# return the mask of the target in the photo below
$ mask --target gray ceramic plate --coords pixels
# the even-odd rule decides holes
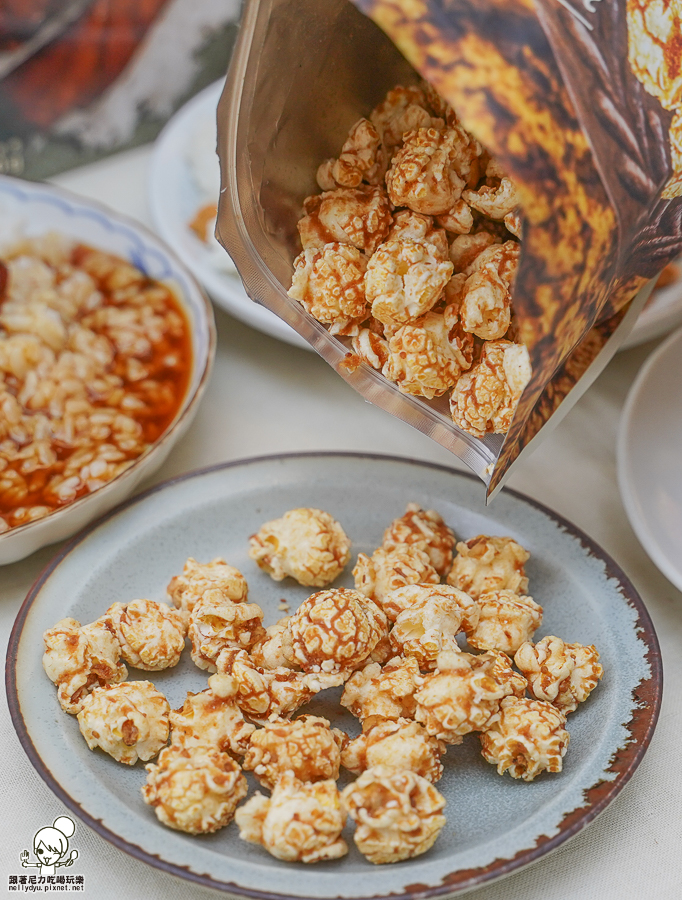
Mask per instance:
[[[641,760],[653,732],[660,704],[661,672],[658,642],[643,604],[621,571],[600,549],[568,523],[525,497],[506,490],[486,510],[479,480],[446,468],[397,458],[335,454],[306,454],[257,459],[223,465],[168,482],[127,503],[73,540],[43,572],[20,611],[8,646],[7,677],[9,702],[17,732],[34,766],[59,798],[87,824],[126,852],[171,873],[242,897],[283,898],[443,897],[505,875],[544,855],[588,824],[619,792]],[[380,542],[384,528],[410,501],[437,508],[463,539],[483,532],[513,536],[532,553],[527,570],[532,594],[545,608],[545,618],[539,635],[552,634],[599,647],[606,675],[594,694],[569,720],[571,742],[561,775],[546,775],[530,785],[499,776],[481,757],[475,734],[447,753],[445,774],[438,786],[447,798],[447,824],[433,849],[418,859],[387,866],[371,867],[354,848],[343,860],[311,866],[283,863],[239,839],[234,824],[211,836],[194,838],[162,827],[139,795],[145,774],[141,764],[128,770],[100,752],[89,752],[74,719],[59,711],[54,688],[41,669],[42,632],[65,615],[92,622],[113,602],[141,597],[164,598],[165,586],[190,555],[204,561],[221,554],[246,574],[252,599],[264,606],[269,623],[279,618],[278,602],[285,596],[293,609],[309,592],[289,582],[277,584],[261,573],[247,556],[247,537],[265,521],[299,505],[324,508],[341,521],[357,551],[371,552]],[[206,675],[192,666],[188,653],[178,668],[153,678],[175,708],[183,702],[186,691],[203,689]],[[356,734],[357,723],[338,714],[337,697],[309,704],[308,711],[334,715],[342,726]],[[349,565],[341,583],[352,584]]]

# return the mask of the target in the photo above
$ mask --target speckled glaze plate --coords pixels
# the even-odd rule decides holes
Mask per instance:
[[[290,898],[446,897],[508,874],[546,854],[590,823],[617,795],[639,764],[654,730],[661,697],[661,660],[655,633],[643,603],[616,564],[587,537],[549,510],[512,491],[503,491],[487,510],[479,480],[444,467],[397,458],[348,454],[301,454],[246,460],[193,473],[160,485],[115,510],[66,546],[41,575],[21,608],[8,646],[7,685],[10,708],[19,737],[34,766],[54,792],[83,821],[122,850],[168,872],[237,897]],[[59,710],[55,691],[41,667],[42,632],[66,615],[87,623],[102,614],[110,603],[141,597],[164,599],[166,584],[190,555],[205,561],[220,554],[246,574],[252,599],[263,606],[268,624],[280,617],[278,603],[285,596],[293,610],[310,592],[289,582],[273,583],[247,556],[247,538],[265,521],[297,506],[319,506],[338,518],[353,541],[353,552],[373,552],[390,520],[403,513],[408,500],[438,509],[462,539],[485,533],[511,535],[530,551],[530,592],[544,607],[545,617],[537,638],[547,634],[598,646],[605,669],[605,678],[587,702],[569,718],[570,746],[560,775],[543,775],[530,785],[501,776],[482,759],[476,734],[448,750],[440,788],[447,800],[447,823],[434,847],[420,858],[387,866],[371,866],[356,850],[348,827],[349,855],[341,860],[309,866],[279,862],[260,848],[241,841],[234,823],[213,835],[195,838],[163,827],[139,794],[146,775],[141,765],[126,769],[99,751],[89,751],[78,730],[77,721]],[[182,704],[187,690],[202,690],[207,676],[192,665],[187,652],[179,667],[152,678],[174,708]],[[336,723],[356,735],[359,723],[340,714],[337,694],[309,703],[305,711],[334,717]],[[353,585],[350,564],[338,584]],[[145,679],[149,674],[132,670],[130,677]]]

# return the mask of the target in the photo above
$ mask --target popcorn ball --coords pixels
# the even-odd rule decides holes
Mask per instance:
[[[497,766],[497,771],[501,776],[507,770],[512,777],[530,781],[543,771],[558,772],[562,771],[562,759],[568,747],[569,735],[565,729],[566,719],[564,713],[545,701],[508,697],[501,701],[499,712],[493,717],[484,734],[480,735],[483,756],[490,763]]]
[[[253,771],[261,785],[272,791],[277,780],[289,770],[302,782],[316,782],[327,779],[338,780],[341,757],[340,749],[348,739],[340,729],[330,727],[328,719],[309,715],[290,721],[268,723],[251,736],[250,744],[243,763],[244,770]]]
[[[434,227],[432,217],[411,211],[406,208],[393,213],[393,223],[390,229],[386,240],[411,240],[418,243],[428,243],[433,246],[442,259],[447,260],[449,249],[445,229]]]
[[[288,659],[298,665],[306,672],[342,673],[357,668],[372,652],[388,631],[386,616],[374,602],[358,591],[341,588],[317,592],[305,601],[291,618],[283,635],[283,650]]]
[[[208,590],[203,597],[194,607],[190,615],[188,634],[192,645],[191,658],[198,667],[212,672],[216,671],[216,659],[222,650],[229,647],[248,648],[263,636],[265,631],[262,625],[263,611],[257,604],[245,603],[236,603],[226,598],[220,590]]]
[[[409,770],[434,783],[442,777],[443,769],[440,759],[447,749],[445,743],[428,734],[421,724],[409,719],[401,718],[394,720],[373,717],[363,722],[363,733],[357,738],[349,742],[341,753],[341,764],[354,774],[359,774],[369,768],[380,765],[387,769],[396,770]]]
[[[547,636],[534,645],[530,642],[522,643],[514,657],[514,661],[527,680],[531,692],[537,699],[549,702],[566,714],[575,710],[580,702],[586,700],[603,675],[603,669],[599,661],[599,654],[594,646],[567,643],[555,636]]]
[[[356,335],[360,325],[368,316],[369,312],[365,295],[365,282],[366,258],[362,252],[350,244],[336,242],[306,249],[294,260],[294,274],[288,294],[302,305],[315,319],[328,326],[331,334]]]
[[[375,108],[369,116],[381,137],[382,142],[387,151],[392,154],[393,150],[402,143],[405,133],[422,128],[429,128],[440,123],[433,121],[432,117],[427,110],[427,100],[424,93],[420,88],[413,86],[406,87],[398,86],[388,92],[384,101]]]
[[[305,216],[297,223],[303,249],[321,248],[330,243],[345,243],[371,255],[385,238],[391,225],[391,207],[385,191],[382,187],[363,186],[355,188],[342,188],[306,198],[304,202]]]
[[[503,244],[495,244],[487,248],[476,258],[471,267],[473,271],[463,286],[459,313],[463,330],[488,341],[493,341],[504,337],[511,323],[511,286],[518,266],[519,246],[516,242],[509,241]]]
[[[267,522],[250,539],[249,556],[277,582],[290,575],[300,584],[313,587],[325,587],[339,576],[350,558],[350,542],[339,523],[324,511],[312,508],[301,508],[287,511],[281,518]]]
[[[90,749],[100,748],[122,764],[134,765],[139,759],[145,761],[154,757],[166,745],[169,734],[169,705],[165,697],[149,681],[137,681],[97,687],[85,697],[77,716],[80,730]]]
[[[330,780],[307,783],[301,781],[289,770],[281,776],[268,799],[258,792],[236,811],[235,820],[240,830],[240,839],[263,846],[272,855],[281,860],[309,863],[338,858],[346,854],[349,848],[341,836],[346,817],[335,782]]]
[[[392,609],[403,607],[396,617],[394,626],[390,633],[391,646],[395,654],[415,657],[421,669],[434,669],[439,654],[445,650],[459,652],[456,635],[466,629],[469,633],[478,625],[479,614],[478,605],[467,594],[445,585],[410,585],[390,593],[385,600],[386,605]]]
[[[467,636],[468,643],[473,647],[480,650],[497,650],[512,654],[516,652],[523,643],[531,640],[534,633],[540,626],[542,620],[543,608],[530,597],[517,594],[509,589],[482,593],[479,598],[480,615],[478,624]]]
[[[392,549],[378,548],[370,558],[361,552],[353,570],[355,589],[383,608],[384,599],[389,592],[409,584],[439,584],[439,575],[431,563],[427,551],[416,544],[397,544]]]
[[[385,174],[387,162],[386,153],[382,145],[379,133],[370,120],[361,117],[352,127],[337,159],[326,160],[318,169],[317,180],[320,187],[325,191],[333,190],[337,187],[358,187],[363,181],[373,185],[381,183]]]
[[[187,624],[182,614],[166,604],[146,599],[138,599],[127,604],[115,603],[109,607],[103,618],[107,626],[116,637],[121,647],[121,656],[130,665],[143,670],[157,671],[177,665],[184,647],[184,639],[187,632]]]
[[[83,626],[74,618],[64,618],[43,634],[45,652],[42,661],[44,670],[51,681],[57,685],[59,702],[63,710],[73,715],[78,712],[85,696],[98,686],[123,682],[127,677],[127,668],[120,660],[122,648],[102,620]]]
[[[233,676],[237,680],[238,688],[236,701],[242,711],[257,723],[262,724],[282,718],[287,718],[317,693],[326,688],[339,686],[343,681],[343,676],[318,673],[306,674],[285,668],[265,669],[254,664],[245,651],[232,648],[222,651],[217,660],[217,668],[220,673]]]
[[[519,399],[531,375],[528,352],[525,346],[504,340],[486,342],[483,347],[480,360],[459,379],[450,397],[450,409],[454,423],[463,430],[477,437],[483,437],[488,433],[506,433],[509,429]]]
[[[434,569],[441,576],[445,576],[449,571],[452,561],[452,555],[456,540],[454,533],[436,510],[423,510],[417,503],[408,503],[404,515],[394,520],[384,532],[382,547],[390,551],[401,545],[416,545],[425,550]]]
[[[423,676],[422,685],[415,694],[416,708],[415,719],[424,725],[428,733],[450,744],[461,744],[463,736],[473,731],[485,730],[497,711],[502,698],[512,693],[513,688],[507,679],[499,677],[499,667],[496,673],[495,658],[490,654],[475,655],[447,651],[440,654],[435,672]]]
[[[446,821],[442,813],[446,800],[428,780],[411,771],[398,771],[382,766],[376,766],[365,771],[357,780],[346,787],[341,795],[344,806],[357,825],[354,840],[361,853],[373,864],[391,863],[417,856],[427,851],[435,842]]]
[[[246,722],[237,702],[239,685],[235,678],[222,674],[214,674],[208,680],[208,688],[198,693],[189,692],[182,707],[170,712],[171,743],[190,749],[199,745],[203,745],[242,756],[246,753],[251,735],[255,730],[255,726]]]
[[[284,654],[283,647],[283,637],[291,617],[287,615],[273,625],[266,628],[265,633],[262,638],[251,647],[248,652],[253,663],[266,669],[287,668],[297,668],[295,664],[289,662]]]
[[[236,603],[246,602],[248,595],[248,587],[244,576],[235,568],[227,564],[222,557],[217,557],[207,564],[201,564],[190,556],[184,566],[182,574],[172,578],[168,586],[167,591],[174,604],[187,616],[208,590],[220,590],[226,598]]]
[[[446,581],[476,599],[483,593],[500,590],[511,591],[518,594],[524,594],[528,589],[528,579],[525,574],[525,564],[530,557],[529,553],[511,537],[479,535],[465,542],[459,542],[456,546],[457,553]]]
[[[389,197],[394,206],[406,206],[413,211],[425,214],[436,215],[447,213],[460,198],[467,183],[473,162],[482,152],[481,145],[460,126],[442,128],[419,128],[403,135],[403,144],[394,157],[386,176],[386,183]]]
[[[157,763],[146,766],[148,774],[146,784],[141,788],[144,801],[152,807],[161,822],[171,828],[192,834],[212,833],[227,825],[233,817],[237,806],[248,790],[246,780],[239,766],[228,754],[217,749],[201,746],[189,748],[176,745],[171,745],[160,753]]]
[[[453,264],[448,260],[444,260],[433,244],[404,239],[386,241],[373,254],[368,263],[365,278],[365,295],[374,317],[387,326],[396,327],[417,319],[432,308],[440,297],[453,271]]]
[[[346,684],[340,703],[355,716],[363,721],[371,717],[380,717],[388,719],[413,718],[416,708],[415,693],[419,684],[420,674],[418,663],[414,657],[395,657],[382,666],[377,663],[371,663],[353,674]]]
[[[382,369],[384,376],[398,385],[402,392],[430,399],[441,396],[455,384],[463,372],[470,368],[473,360],[473,337],[463,329],[458,306],[450,304],[441,310],[428,312],[422,317],[411,323],[402,326],[388,341],[388,357]]]

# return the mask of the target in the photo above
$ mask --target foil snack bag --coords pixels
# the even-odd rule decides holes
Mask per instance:
[[[629,331],[651,291],[656,274],[682,249],[682,2],[620,0],[353,0],[361,12],[347,0],[248,0],[218,115],[218,148],[223,178],[216,236],[233,257],[249,295],[288,322],[366,399],[394,414],[449,448],[486,482],[489,498],[499,489],[519,455],[563,416],[607,363]],[[320,192],[315,173],[322,160],[337,156],[352,125],[372,110],[395,85],[416,85],[421,75],[451,104],[461,122],[514,180],[520,197],[522,224],[521,254],[512,294],[516,338],[528,348],[532,372],[507,433],[475,437],[453,425],[446,396],[429,400],[406,394],[368,365],[349,366],[349,340],[334,337],[287,294],[300,244],[297,228],[304,198]]]

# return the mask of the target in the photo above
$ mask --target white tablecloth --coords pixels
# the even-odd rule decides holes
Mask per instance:
[[[682,596],[654,567],[634,536],[621,503],[616,478],[615,445],[619,417],[629,387],[653,344],[619,354],[583,399],[513,477],[510,484],[565,516],[594,538],[621,565],[643,597],[653,619],[662,646],[666,684],[660,721],[648,753],[629,784],[597,821],[550,856],[515,875],[473,893],[477,900],[676,900],[682,899],[682,776],[677,767],[682,759]],[[447,451],[398,420],[364,402],[318,356],[283,344],[252,330],[217,309],[218,351],[211,383],[191,431],[176,448],[155,480],[220,461],[291,450],[324,449],[382,452],[458,465]],[[0,892],[6,891],[8,874],[19,872],[19,852],[30,847],[34,832],[66,811],[31,767],[15,735],[3,695],[0,722],[0,797],[3,813],[0,823]],[[165,874],[125,855],[79,822],[75,844],[80,850],[77,871],[85,876],[85,896],[99,900],[181,900],[224,896]],[[54,179],[60,184],[94,197],[149,224],[145,185],[150,150],[141,148]],[[15,615],[33,580],[57,548],[52,546],[13,566],[0,569],[0,629],[4,647]]]

